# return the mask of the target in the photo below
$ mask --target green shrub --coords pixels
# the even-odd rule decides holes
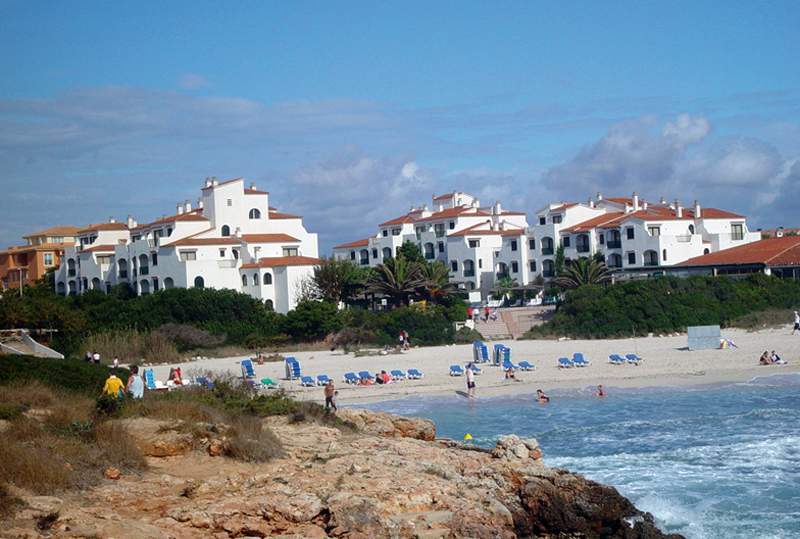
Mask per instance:
[[[614,337],[685,331],[688,326],[718,324],[724,327],[734,324],[737,319],[751,313],[773,308],[789,308],[800,304],[800,284],[759,274],[742,279],[697,276],[688,278],[667,277],[601,286],[584,286],[566,293],[565,300],[550,321],[527,332],[525,337],[532,338],[564,335],[573,337],[590,338]]]
[[[477,340],[483,340],[481,333],[474,329],[464,326],[455,333],[454,342],[457,344],[470,344]]]
[[[76,360],[62,360],[19,355],[0,355],[0,380],[5,384],[23,384],[37,381],[48,386],[86,394],[97,395],[101,392],[109,371],[108,366],[91,364]],[[130,374],[127,369],[119,368],[116,373],[124,382]]]
[[[342,324],[337,306],[333,303],[320,301],[305,301],[298,304],[295,309],[289,312],[286,317],[285,326],[286,332],[296,341],[305,341],[322,340],[329,334],[341,328]]]

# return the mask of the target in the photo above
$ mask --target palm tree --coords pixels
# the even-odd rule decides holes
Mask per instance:
[[[394,305],[404,305],[408,304],[410,296],[414,294],[417,289],[423,286],[423,278],[420,264],[407,261],[404,257],[400,256],[395,258],[389,259],[375,268],[367,283],[368,291],[375,293],[382,294],[391,298]]]
[[[368,271],[347,260],[326,259],[319,265],[314,267],[312,281],[317,294],[321,299],[335,303],[342,302],[346,303],[361,292],[366,285]]]
[[[594,259],[586,258],[581,258],[569,261],[565,266],[564,271],[553,280],[555,284],[565,289],[573,289],[585,285],[607,283],[611,278],[611,272],[607,267],[605,263]]]
[[[432,263],[425,263],[421,265],[421,271],[422,285],[419,290],[420,295],[429,301],[440,302],[447,297],[455,293],[457,289],[457,285],[449,281],[449,270],[446,265],[441,262],[437,261]]]
[[[497,280],[493,289],[493,293],[503,298],[504,300],[510,298],[514,288],[519,286],[518,282],[512,278],[507,276],[504,276]]]

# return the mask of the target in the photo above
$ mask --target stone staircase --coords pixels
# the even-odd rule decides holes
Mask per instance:
[[[496,320],[491,320],[485,321],[481,319],[476,324],[475,329],[480,332],[484,339],[488,341],[497,340],[505,340],[513,338],[512,334],[506,324],[501,314],[501,311],[498,310],[498,316]]]
[[[474,328],[481,333],[485,340],[499,340],[518,339],[532,327],[543,323],[551,317],[555,308],[551,306],[537,306],[533,307],[502,308],[497,310],[497,320],[484,322],[481,318]]]

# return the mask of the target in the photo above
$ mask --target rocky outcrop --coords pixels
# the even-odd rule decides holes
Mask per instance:
[[[337,415],[342,419],[353,423],[361,432],[385,437],[408,438],[431,441],[435,439],[436,432],[434,423],[430,420],[419,418],[410,418],[382,412],[374,412],[366,410],[349,408],[340,410]]]
[[[87,492],[67,493],[59,503],[49,500],[56,511],[47,534],[52,537],[179,537],[183,538],[292,537],[365,539],[382,538],[564,538],[593,537],[662,539],[650,516],[640,512],[614,489],[544,465],[536,440],[502,436],[493,449],[470,448],[454,441],[434,440],[433,423],[359,411],[346,411],[342,417],[361,426],[365,432],[353,433],[315,424],[292,423],[281,417],[266,421],[285,446],[285,456],[263,464],[249,464],[209,455],[209,448],[168,457],[150,458],[150,470],[138,476],[126,473]],[[19,519],[0,528],[21,536],[36,529],[36,521]],[[152,443],[151,432],[169,432],[169,424],[151,425],[146,429],[132,429],[132,433],[147,432],[147,443]]]
[[[194,439],[192,435],[182,431],[180,422],[172,423],[146,418],[125,419],[120,422],[134,438],[139,449],[145,456],[158,457],[165,457],[183,455],[192,450],[194,446]]]

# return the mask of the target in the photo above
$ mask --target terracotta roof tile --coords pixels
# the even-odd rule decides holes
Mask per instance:
[[[440,195],[435,196],[434,195],[433,200],[446,200],[452,198],[452,196],[456,193],[454,192],[450,192],[452,193],[447,193]]]
[[[676,265],[680,267],[730,265],[756,264],[775,265],[800,265],[800,236],[786,236],[779,238],[769,238],[692,258]]]
[[[622,212],[612,212],[603,214],[561,230],[562,233],[586,232],[596,227],[603,228],[607,228],[613,223],[626,215]],[[615,227],[619,225],[614,225]]]
[[[301,219],[301,216],[273,211],[269,211],[269,219]]]
[[[272,267],[299,266],[319,265],[322,261],[320,259],[311,257],[299,256],[285,256],[283,257],[273,257],[261,258],[258,262],[254,263],[242,264],[241,269],[267,268]]]
[[[379,227],[396,225],[409,223],[413,223],[415,220],[411,213],[404,215],[387,221],[379,224]],[[419,213],[418,211],[413,213]]]
[[[82,249],[78,252],[115,252],[115,245],[109,244],[104,245],[98,245]]]
[[[33,237],[44,236],[68,236],[77,234],[81,228],[73,226],[55,226],[28,234],[22,237],[26,239]]]
[[[91,224],[82,229],[78,231],[78,234],[84,234],[96,231],[121,230],[128,230],[127,224],[119,222],[108,222],[104,223]]]
[[[269,194],[268,192],[250,188],[245,188],[244,190],[244,194],[247,195],[265,195]]]
[[[217,237],[205,238],[189,237],[177,240],[167,244],[162,244],[163,247],[184,246],[235,245],[241,244],[241,240],[233,236],[227,237]]]
[[[423,217],[413,220],[416,222],[429,222],[461,216],[490,216],[490,214],[482,210],[477,210],[471,207],[465,206],[461,206],[459,207],[445,209],[439,212],[435,212],[431,215],[427,217]]]
[[[461,237],[483,235],[517,236],[524,235],[526,231],[522,228],[518,228],[501,230],[486,228],[479,228],[488,226],[491,221],[485,221],[449,234],[448,237]]]
[[[369,238],[363,239],[350,242],[334,246],[334,248],[344,248],[363,247],[368,246],[369,242]]]
[[[270,243],[293,242],[299,242],[300,240],[287,234],[281,233],[273,233],[269,234],[243,234],[242,239],[250,243]]]

